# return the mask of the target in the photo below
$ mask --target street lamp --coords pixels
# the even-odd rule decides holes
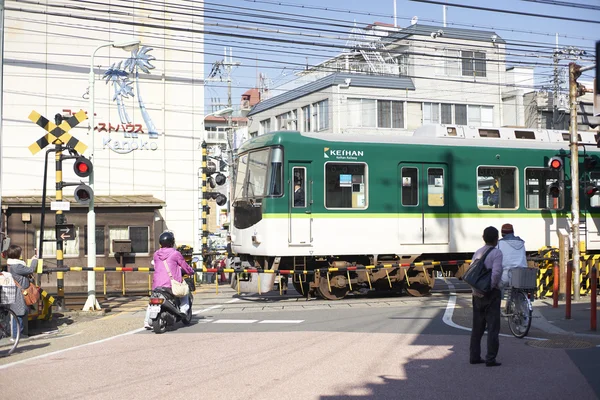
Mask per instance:
[[[109,47],[122,49],[126,51],[131,51],[140,45],[140,40],[130,40],[123,42],[111,42],[98,45],[91,54],[89,77],[89,126],[88,134],[91,139],[91,149],[89,159],[94,163],[95,137],[95,104],[94,87],[95,83],[94,60],[96,52],[102,48]],[[88,227],[87,231],[88,235],[87,241],[88,255],[88,268],[96,268],[96,249],[95,230],[94,193],[89,203],[89,207],[87,219]],[[84,311],[90,310],[101,309],[96,299],[95,292],[96,281],[95,278],[95,271],[91,270],[88,273],[88,297],[83,308]],[[89,186],[93,191],[95,173],[93,170],[89,176]]]

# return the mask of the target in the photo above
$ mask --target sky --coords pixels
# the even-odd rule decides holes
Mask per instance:
[[[394,0],[227,0],[206,0],[205,5],[205,30],[216,33],[205,35],[205,60],[207,77],[213,63],[223,59],[224,48],[232,49],[233,61],[242,64],[232,69],[232,104],[237,105],[243,92],[257,85],[259,74],[264,74],[272,89],[293,78],[295,72],[319,63],[340,53],[354,24],[364,26],[376,22],[394,23]],[[443,26],[443,5],[428,2],[447,3],[446,20],[448,27],[476,29],[493,31],[507,42],[507,64],[535,66],[537,89],[551,88],[552,54],[558,33],[559,49],[572,46],[587,53],[578,60],[561,59],[560,66],[566,69],[570,60],[584,66],[594,64],[595,42],[600,40],[600,0],[506,0],[499,2],[468,0],[396,0],[396,20],[399,27],[409,27],[412,17],[418,17],[418,23]],[[211,81],[206,85],[205,100],[207,113],[221,108],[227,101],[227,86],[225,82]],[[490,11],[465,8],[457,5],[491,8],[499,11]],[[580,80],[592,80],[594,70],[584,74]],[[501,11],[521,12],[539,16],[519,15]],[[266,40],[253,40],[252,37],[260,37]],[[546,18],[542,16],[563,18]]]

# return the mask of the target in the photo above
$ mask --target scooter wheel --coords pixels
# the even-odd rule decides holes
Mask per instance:
[[[165,318],[164,312],[161,312],[152,323],[153,331],[157,334],[161,334],[165,332],[167,327],[166,316]]]

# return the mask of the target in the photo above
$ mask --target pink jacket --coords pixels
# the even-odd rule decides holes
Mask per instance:
[[[175,248],[161,248],[154,253],[154,271],[152,289],[159,287],[166,287],[171,288],[171,280],[163,261],[166,260],[173,278],[174,279],[179,282],[183,282],[182,275],[182,270],[189,275],[193,274],[193,270],[185,261],[182,255]]]

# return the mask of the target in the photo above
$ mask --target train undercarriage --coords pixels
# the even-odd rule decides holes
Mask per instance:
[[[417,297],[428,295],[434,287],[437,270],[447,275],[454,275],[462,264],[457,264],[447,267],[442,267],[426,262],[433,259],[420,256],[406,256],[388,255],[380,256],[292,257],[284,257],[242,256],[237,266],[244,268],[259,268],[266,270],[290,271],[290,274],[279,274],[279,283],[285,290],[290,282],[297,292],[304,296],[315,296],[329,300],[340,300],[350,294],[363,294],[369,292],[406,294]],[[243,278],[242,286],[251,291],[261,291],[250,289],[257,284],[252,285],[253,274],[249,274]],[[265,280],[270,279],[275,280],[275,273],[261,274],[264,288]],[[238,283],[234,281],[232,285],[235,289]],[[455,261],[459,255],[453,255]]]

